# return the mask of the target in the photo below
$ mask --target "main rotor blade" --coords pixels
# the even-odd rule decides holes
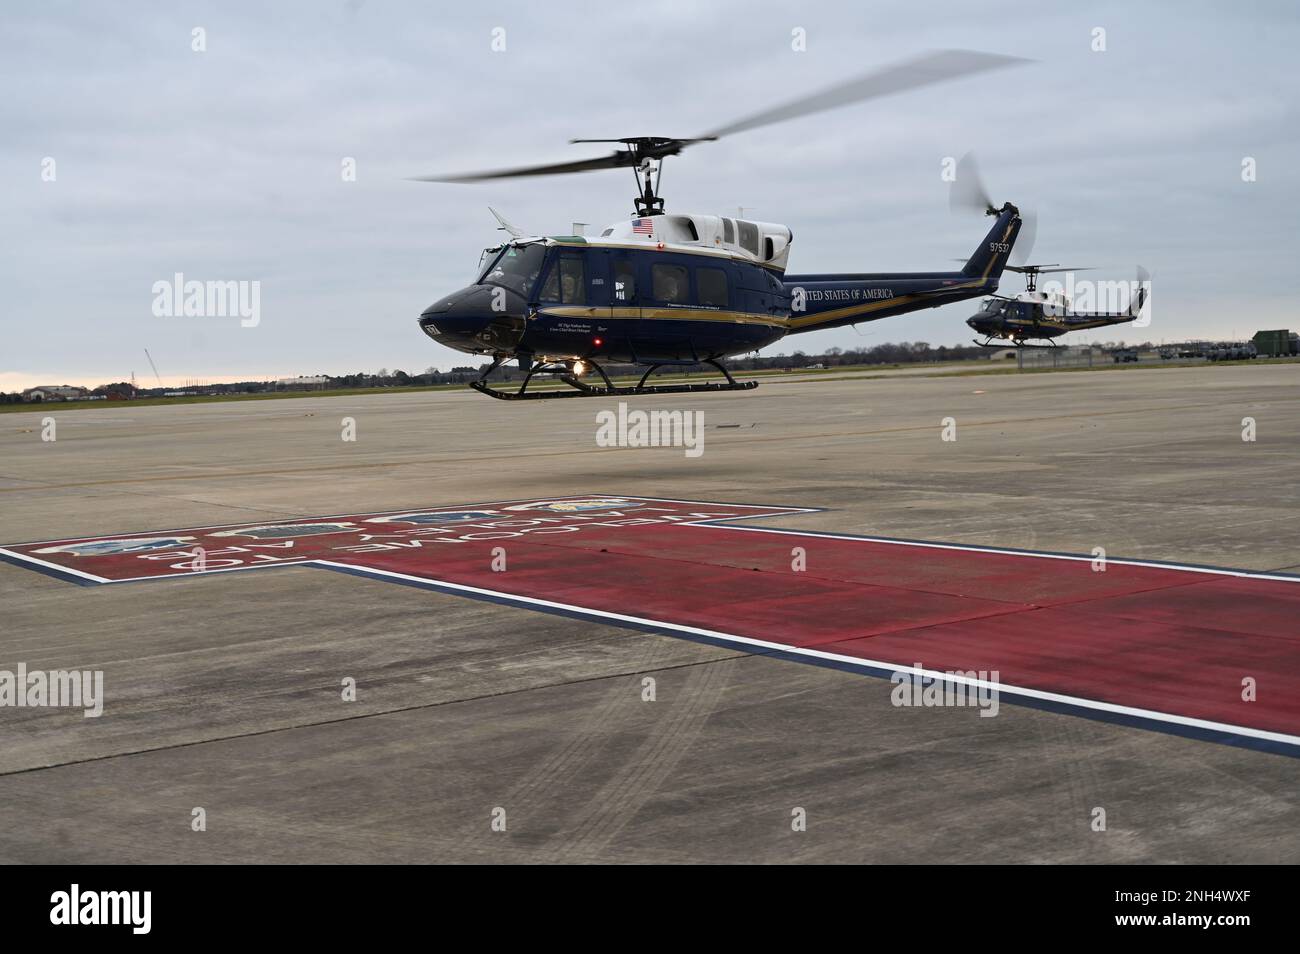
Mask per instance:
[[[677,147],[707,141],[713,141],[713,137],[679,138],[657,137],[629,137],[618,139],[590,139],[582,138],[569,140],[569,144],[598,143],[621,143],[630,146],[634,144],[644,149],[657,146],[668,147]]]
[[[435,176],[412,177],[412,181],[455,183],[466,183],[492,179],[533,176],[580,172],[610,168],[620,168],[630,165],[627,153],[620,151],[603,157],[543,165]]]
[[[1045,274],[1076,271],[1095,270],[1097,267],[1042,267],[1029,265],[1021,266],[1007,264],[1005,270],[1021,273]]]
[[[715,138],[874,98],[886,96],[980,72],[1028,62],[1025,58],[965,50],[941,50],[926,54],[830,87],[820,91],[753,114],[715,129],[701,138]]]

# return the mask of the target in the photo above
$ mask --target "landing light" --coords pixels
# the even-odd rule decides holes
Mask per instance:
[[[573,366],[573,374],[576,376],[581,376],[586,373],[589,369],[588,365],[583,360],[577,360]]]

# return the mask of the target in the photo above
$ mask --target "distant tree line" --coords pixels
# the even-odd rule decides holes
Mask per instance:
[[[358,389],[392,387],[421,387],[467,383],[478,378],[491,364],[485,361],[479,366],[456,366],[445,372],[431,366],[418,373],[382,368],[375,372],[358,372],[340,375],[321,375],[289,382],[253,381],[174,388],[137,388],[126,381],[96,387],[91,393],[109,398],[154,397],[176,391],[201,394],[263,393],[288,390],[317,389]],[[797,370],[818,366],[825,368],[870,365],[894,365],[968,360],[988,357],[989,349],[973,345],[932,347],[928,342],[905,342],[851,348],[833,347],[821,354],[808,354],[803,351],[769,356],[750,355],[727,359],[725,365],[734,371]],[[501,366],[492,375],[493,380],[519,380],[525,374],[514,361]],[[612,376],[643,373],[644,366],[605,364],[604,369]],[[695,370],[712,370],[703,365],[675,366],[662,367],[660,374],[672,374]],[[0,392],[0,404],[21,403],[23,394]],[[1124,346],[1124,342],[1107,341],[1101,346],[1108,350]],[[1133,347],[1146,350],[1154,346],[1148,342]]]

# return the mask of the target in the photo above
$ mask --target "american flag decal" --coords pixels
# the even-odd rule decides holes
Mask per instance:
[[[632,221],[632,231],[637,234],[653,235],[653,218],[639,218]]]

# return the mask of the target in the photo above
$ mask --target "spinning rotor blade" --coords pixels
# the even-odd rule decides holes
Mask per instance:
[[[955,178],[950,188],[950,209],[954,211],[970,209],[983,213],[994,213],[996,210],[979,173],[978,166],[973,152],[967,152],[958,162],[955,173]]]
[[[696,143],[865,100],[886,96],[960,77],[1029,61],[1019,57],[964,50],[943,50],[925,54],[732,122],[704,136],[692,138],[634,137],[619,139],[573,139],[571,143],[619,143],[624,147],[605,156],[578,161],[446,175],[413,177],[412,181],[467,183],[493,179],[571,173],[639,165],[646,159],[658,159],[677,154],[685,147]]]
[[[632,137],[620,139],[570,139],[569,144],[598,143],[621,143],[627,145],[643,145],[654,137]],[[700,142],[714,141],[716,136],[679,139],[678,138],[653,140],[662,146],[672,147],[676,150],[683,146]]]
[[[1026,265],[1008,265],[1004,266],[1006,270],[1026,274],[1041,274],[1076,271],[1095,270],[1096,267],[1070,267],[1048,266]]]
[[[992,215],[999,211],[990,196],[980,174],[974,153],[968,151],[958,163],[954,180],[950,189],[950,207],[953,211],[969,209]],[[1037,226],[1037,213],[1031,209],[1021,209],[1020,214],[1022,225],[1010,257],[1021,266],[1025,265],[1035,245]],[[1010,270],[1021,271],[1025,269],[1007,265]]]
[[[1037,215],[1034,209],[1025,209],[1021,214],[1022,224],[1010,256],[1015,261],[1022,266],[1027,262],[1035,244],[1037,227]]]
[[[1026,62],[1024,58],[967,50],[939,50],[858,77],[775,107],[769,108],[717,128],[708,134],[708,138],[716,138],[869,99],[886,96],[980,72]]]
[[[1139,265],[1136,270],[1137,274],[1137,293],[1135,301],[1130,304],[1130,312],[1138,316],[1142,314],[1145,305],[1150,291],[1150,284],[1151,276],[1148,270]]]
[[[535,166],[474,172],[440,176],[430,176],[412,177],[412,181],[455,183],[465,183],[502,178],[549,175],[549,174],[581,172],[609,168],[620,168],[628,165],[627,154],[623,152],[615,152],[605,157]]]

